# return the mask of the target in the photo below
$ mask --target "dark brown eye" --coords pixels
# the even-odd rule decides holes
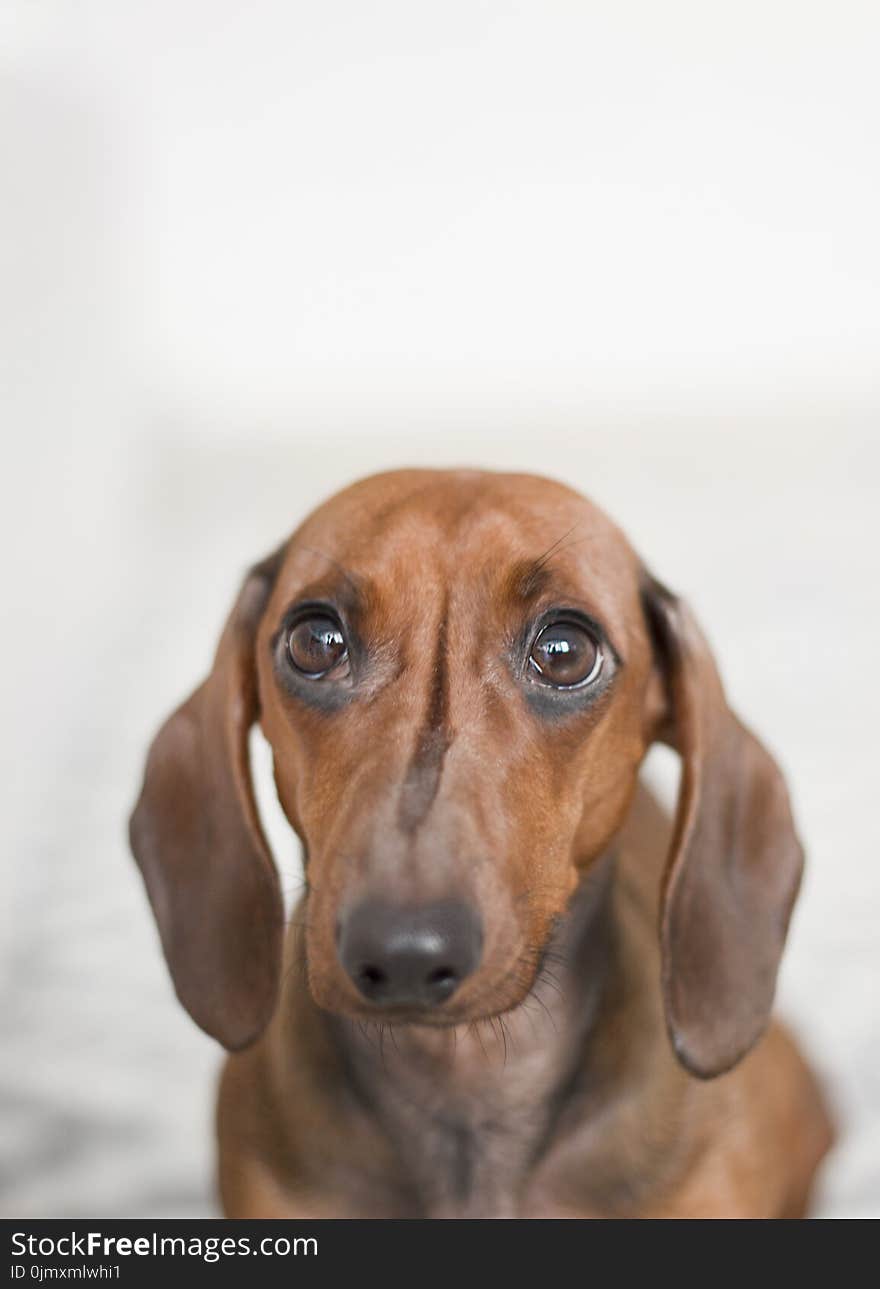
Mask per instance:
[[[287,651],[290,662],[297,671],[312,679],[321,679],[332,673],[336,679],[348,673],[348,650],[344,634],[338,622],[329,616],[313,615],[302,619],[292,626],[287,637]]]
[[[532,646],[528,663],[531,680],[561,688],[570,688],[585,685],[595,680],[601,671],[603,659],[602,651],[596,639],[586,627],[574,622],[559,621],[549,624],[540,631]]]

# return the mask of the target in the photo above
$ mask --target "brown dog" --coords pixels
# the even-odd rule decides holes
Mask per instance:
[[[220,1184],[229,1216],[784,1216],[804,1213],[814,1173],[831,1140],[829,1119],[813,1078],[785,1031],[768,1021],[779,960],[803,865],[784,783],[775,762],[728,708],[710,650],[688,609],[649,575],[620,531],[582,496],[543,478],[470,472],[400,471],[363,480],[320,507],[279,551],[251,572],[225,627],[210,676],[160,730],[130,829],[179,998],[196,1021],[230,1050],[219,1103]],[[278,879],[257,815],[248,766],[248,730],[257,718],[273,750],[278,797],[306,852],[306,892],[286,932]],[[637,781],[646,749],[659,738],[682,756],[680,796],[674,826]]]

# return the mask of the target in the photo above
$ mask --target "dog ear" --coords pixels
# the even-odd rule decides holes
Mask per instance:
[[[644,576],[643,601],[667,698],[666,724],[658,735],[681,754],[682,767],[678,806],[661,896],[660,923],[663,998],[670,1037],[679,1061],[697,1077],[711,1078],[734,1066],[756,1042],[767,1024],[774,996],[777,971],[803,867],[803,852],[795,831],[787,790],[780,770],[768,752],[729,709],[711,651],[690,609],[649,575]]]
[[[224,628],[209,677],[159,730],[148,754],[143,788],[130,822],[130,845],[143,875],[178,998],[196,1022],[228,1049],[240,1049],[255,1041],[275,1008],[280,972],[283,908],[278,877],[257,813],[249,766],[248,734],[259,712],[254,654],[255,634],[282,559],[283,549],[250,571]]]

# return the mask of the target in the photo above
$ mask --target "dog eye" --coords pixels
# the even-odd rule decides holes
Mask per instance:
[[[529,674],[533,681],[561,688],[572,688],[592,683],[602,670],[603,656],[599,643],[586,627],[574,622],[561,621],[548,624],[539,632],[531,648],[528,663]]]
[[[300,620],[290,628],[287,639],[287,652],[290,663],[299,672],[312,679],[322,679],[333,673],[335,679],[348,673],[348,650],[344,634],[339,623],[329,616],[315,615]]]

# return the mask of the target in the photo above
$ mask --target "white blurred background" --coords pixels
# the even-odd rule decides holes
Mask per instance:
[[[828,1081],[841,1121],[841,1141],[825,1172],[818,1207],[826,1215],[880,1215],[880,882],[877,777],[880,492],[880,10],[872,1],[748,0],[727,7],[682,0],[376,3],[201,0],[5,0],[0,9],[0,407],[4,573],[2,890],[0,932],[0,1213],[19,1216],[186,1215],[213,1212],[210,1117],[218,1052],[175,1004],[123,831],[153,727],[203,673],[239,575],[321,497],[357,475],[400,463],[537,468],[586,490],[620,520],[661,578],[690,595],[716,645],[734,703],[775,749],[789,774],[811,863],[780,987],[780,1003]],[[265,793],[271,833],[289,860],[294,850]]]

